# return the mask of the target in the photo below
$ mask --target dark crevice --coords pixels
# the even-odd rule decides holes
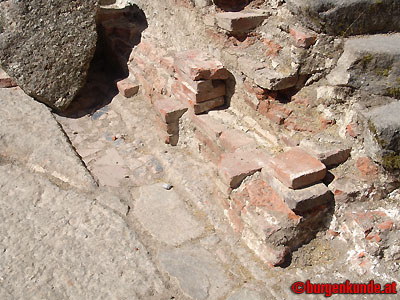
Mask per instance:
[[[90,65],[87,77],[86,83],[66,111],[59,113],[63,116],[74,118],[79,118],[92,113],[109,104],[118,93],[116,82],[129,76],[128,64],[130,55],[133,48],[141,42],[141,33],[146,29],[148,25],[146,17],[143,11],[136,5],[130,5],[122,9],[114,9],[100,8],[96,18],[98,38],[95,53]]]

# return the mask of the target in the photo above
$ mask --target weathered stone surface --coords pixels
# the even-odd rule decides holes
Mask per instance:
[[[10,164],[0,165],[0,219],[0,245],[1,250],[0,259],[1,276],[0,299],[97,299],[101,298],[120,299],[155,299],[163,298],[165,289],[154,265],[147,254],[147,250],[128,227],[123,219],[111,210],[104,208],[91,198],[77,193],[71,190],[66,191],[49,182],[44,176],[35,174]]]
[[[244,300],[248,299],[255,300],[261,300],[265,299],[264,296],[257,292],[246,288],[243,288],[241,289],[230,296],[227,300]],[[273,295],[268,295],[271,296]]]
[[[268,15],[260,13],[252,12],[226,12],[224,13],[220,13],[216,15],[217,25],[221,28],[229,32],[234,34],[241,33],[246,33],[254,29],[262,23],[268,16]]]
[[[365,141],[367,146],[366,149],[369,155],[377,161],[381,162],[384,166],[390,169],[396,168],[400,168],[400,120],[399,116],[400,112],[400,101],[397,101],[372,109],[365,114],[368,120],[368,134]]]
[[[262,64],[245,57],[241,57],[238,59],[238,63],[242,71],[250,78],[252,78],[257,85],[265,89],[274,90],[282,90],[290,88],[296,85],[298,78],[298,66],[293,67],[288,63],[280,65],[275,69],[271,66],[267,64]]]
[[[376,35],[364,37],[351,38],[346,41],[343,54],[339,60],[335,69],[327,77],[330,84],[341,86],[346,86],[364,91],[368,93],[388,96],[396,98],[400,98],[400,34],[393,34],[389,35]]]
[[[97,0],[58,1],[33,0],[35,1],[2,1],[0,8],[2,17],[2,25],[0,37],[0,64],[8,74],[14,78],[19,86],[28,94],[34,98],[58,110],[63,110],[68,106],[85,82],[87,71],[95,50],[97,37],[95,18],[97,7]]]
[[[176,123],[181,117],[188,109],[189,108],[184,107],[181,103],[171,98],[162,98],[154,101],[154,108],[156,112],[162,119],[165,123]]]
[[[303,20],[307,25],[315,30],[325,32],[332,35],[343,34],[351,35],[372,33],[396,31],[400,31],[400,3],[396,0],[382,0],[378,1],[374,0],[287,0],[288,8],[294,13],[301,16]]]
[[[26,165],[37,172],[43,173],[80,188],[87,188],[95,186],[94,180],[70,144],[67,138],[47,107],[40,103],[34,101],[19,88],[12,88],[10,89],[0,89],[0,151],[1,155],[13,160],[16,160]]]
[[[182,290],[193,299],[203,300],[208,299],[219,299],[227,293],[231,288],[230,282],[222,267],[210,253],[199,246],[187,246],[189,247],[161,251],[159,255],[159,259],[164,268],[169,274],[177,279]]]
[[[145,186],[140,189],[140,196],[135,205],[134,210],[134,214],[142,225],[147,230],[157,239],[169,245],[177,246],[188,240],[198,237],[204,231],[204,227],[199,223],[195,219],[188,211],[183,201],[174,190],[165,190],[160,183],[149,186]]]

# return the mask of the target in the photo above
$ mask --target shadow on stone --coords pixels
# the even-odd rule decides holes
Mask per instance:
[[[63,112],[60,115],[72,118],[79,118],[92,113],[109,104],[118,93],[117,82],[129,76],[128,64],[129,58],[133,48],[139,44],[141,40],[142,33],[148,26],[147,20],[143,11],[136,5],[130,5],[122,9],[116,9],[100,8],[96,18],[98,35],[98,39],[95,54],[90,66],[86,83],[69,107]]]

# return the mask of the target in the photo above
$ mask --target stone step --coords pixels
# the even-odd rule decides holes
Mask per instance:
[[[400,31],[400,3],[396,0],[381,0],[377,1],[363,0],[341,1],[343,0],[316,0],[312,1],[306,0],[286,0],[287,6],[295,15],[300,17],[303,22],[316,31],[321,31],[333,35],[353,35],[368,34],[380,32],[392,32]]]
[[[240,34],[247,33],[253,30],[261,24],[265,19],[269,17],[269,15],[265,13],[262,13],[254,11],[245,11],[241,12],[229,12],[217,13],[215,17],[217,26],[231,34]]]
[[[375,35],[363,37],[350,38],[345,42],[344,51],[338,62],[336,67],[327,77],[330,84],[336,86],[344,86],[363,91],[367,93],[387,96],[400,99],[400,89],[398,80],[400,77],[400,33],[387,35]],[[368,101],[368,97],[364,100]]]

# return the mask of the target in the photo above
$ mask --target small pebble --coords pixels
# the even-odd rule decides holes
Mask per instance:
[[[165,183],[164,185],[163,183],[163,188],[167,190],[171,190],[172,189],[172,185],[167,183]]]

